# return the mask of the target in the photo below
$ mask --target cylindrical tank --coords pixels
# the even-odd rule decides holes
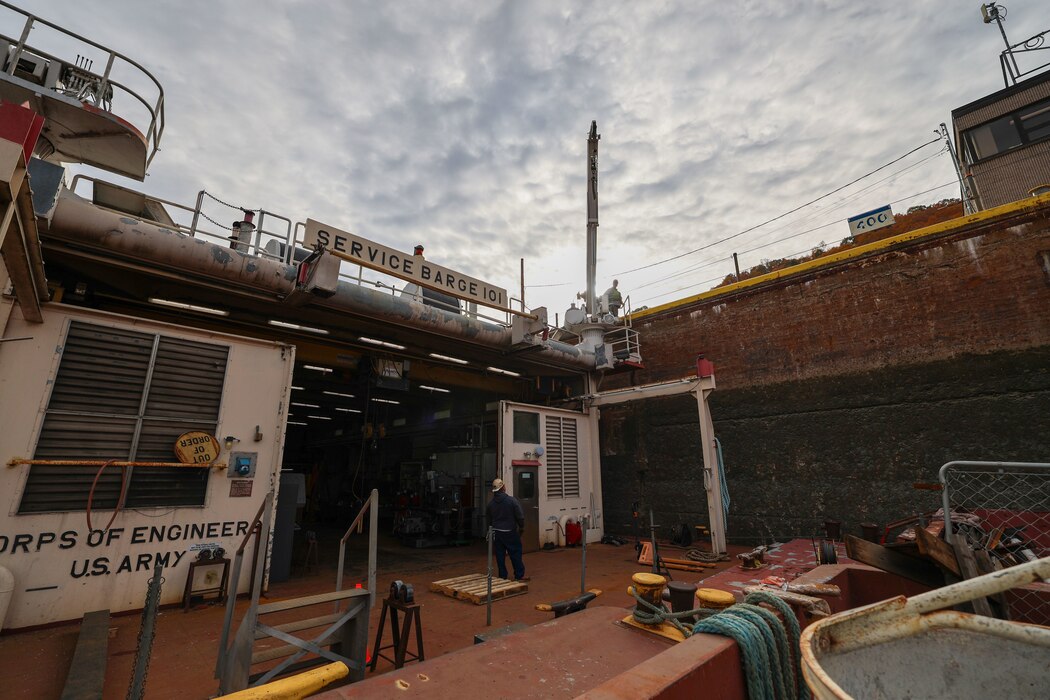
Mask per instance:
[[[582,309],[573,306],[564,312],[565,325],[576,325],[584,322],[586,318],[586,312]]]
[[[3,566],[0,566],[0,631],[2,631],[7,610],[13,593],[14,585],[14,577],[10,570]]]

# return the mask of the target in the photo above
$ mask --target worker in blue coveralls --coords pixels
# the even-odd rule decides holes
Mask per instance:
[[[505,482],[497,477],[492,483],[493,496],[486,509],[487,519],[494,532],[494,555],[497,562],[499,577],[505,579],[509,578],[504,555],[509,554],[515,579],[519,581],[528,581],[529,577],[525,577],[525,569],[522,557],[522,545],[521,536],[524,532],[525,523],[523,510],[519,501],[506,493]]]

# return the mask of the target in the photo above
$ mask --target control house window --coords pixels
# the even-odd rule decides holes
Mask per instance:
[[[224,385],[229,348],[150,333],[73,321],[69,328],[34,455],[35,459],[175,462],[174,445],[178,436],[191,430],[215,434]],[[126,468],[128,481],[123,508],[204,506],[209,469],[170,467]],[[57,464],[31,466],[18,513],[83,511],[98,468]],[[122,488],[121,468],[104,468],[95,488],[92,509],[112,509],[117,507]]]
[[[962,139],[968,154],[970,162],[976,162],[1022,146],[1043,140],[1050,137],[1050,98],[1025,107],[1013,113],[968,130],[962,133]]]

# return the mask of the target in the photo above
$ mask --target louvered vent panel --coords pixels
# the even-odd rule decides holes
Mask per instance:
[[[228,347],[189,342],[181,339],[162,337],[160,342],[146,406],[146,415],[152,417],[162,416],[188,418],[197,421],[217,421],[220,407],[228,355]]]
[[[547,416],[545,422],[547,449],[547,460],[546,473],[548,498],[563,498],[578,497],[580,493],[578,438],[578,424],[576,419],[556,416]]]
[[[62,353],[62,358],[49,403],[48,411],[79,411],[128,415],[138,415],[154,340],[153,336],[124,329],[103,327],[73,321],[70,326]]]
[[[148,467],[135,469],[126,502],[129,507],[203,505],[208,481],[209,469]],[[192,423],[180,421],[168,421],[145,419],[141,430],[136,457],[136,461],[175,461],[174,445],[178,436],[186,432],[199,430],[210,433],[215,432],[215,423]]]
[[[139,414],[156,336],[148,334],[73,321],[68,332],[50,401],[35,453],[35,459],[105,459],[143,461],[175,461],[173,445],[178,436],[192,429],[215,433],[222,394],[229,348],[160,336],[144,414]],[[31,467],[19,512],[83,511],[97,468],[39,465]],[[129,507],[200,505],[204,504],[209,469],[141,467],[133,470],[126,501]],[[103,471],[96,487],[93,509],[113,508],[120,493],[121,469],[110,467]],[[136,425],[141,423],[137,449],[132,453]]]
[[[570,418],[562,418],[562,453],[563,497],[567,498],[580,496],[579,457],[578,446],[577,423],[576,419]]]
[[[34,457],[38,459],[104,459],[127,460],[130,453],[135,424],[134,419],[117,419],[107,417],[48,414],[45,419]],[[37,465],[32,467],[22,497],[20,513],[85,510],[87,501],[87,495],[98,468],[93,467]],[[121,483],[120,468],[108,467],[103,472],[96,487],[93,508],[112,508],[116,503]]]

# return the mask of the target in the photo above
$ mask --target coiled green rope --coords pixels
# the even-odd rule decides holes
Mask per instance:
[[[686,637],[691,636],[692,630],[687,626],[682,624],[680,620],[686,619],[692,622],[696,617],[712,615],[718,611],[711,609],[701,608],[675,613],[669,612],[662,607],[655,606],[635,593],[636,606],[632,613],[635,620],[642,624],[651,625],[658,625],[664,622],[669,622]]]
[[[799,639],[800,627],[792,610],[782,599],[767,593],[754,593],[747,596],[744,602],[696,623],[691,631],[722,635],[734,639],[741,651],[750,700],[809,700],[811,696],[801,676]],[[784,618],[783,624],[777,615],[759,606],[760,602],[773,606]]]
[[[640,623],[655,626],[668,621],[686,637],[698,632],[727,636],[735,640],[741,650],[749,700],[810,700],[811,695],[801,676],[800,636],[801,630],[797,618],[788,604],[770,593],[756,592],[746,596],[744,603],[734,605],[722,611],[704,608],[675,613],[654,605],[635,594],[636,605],[632,616]],[[702,618],[690,629],[680,620],[692,620],[698,617]],[[762,607],[763,603],[772,606],[783,618]]]

